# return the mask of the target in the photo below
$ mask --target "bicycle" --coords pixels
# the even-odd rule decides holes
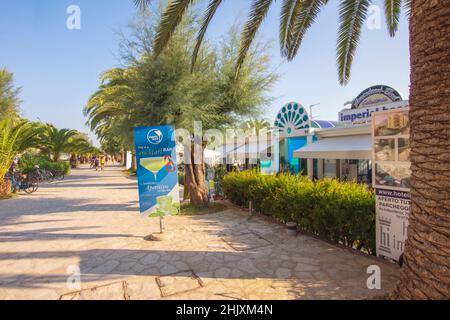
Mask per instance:
[[[65,179],[65,175],[63,171],[59,170],[51,170],[51,175],[52,173],[53,178],[59,181],[63,181]]]
[[[5,179],[11,181],[11,184],[15,182],[15,186],[11,186],[15,189],[17,188],[19,192],[22,190],[27,194],[31,194],[37,191],[38,189],[38,180],[36,177],[28,176],[30,175],[25,175],[19,172],[14,173],[14,180],[12,177],[12,173],[8,172],[5,177]]]
[[[54,174],[50,170],[40,169],[39,166],[35,166],[35,172],[34,170],[31,174],[32,177],[36,177],[37,178],[39,182],[47,182],[52,183],[55,178]]]

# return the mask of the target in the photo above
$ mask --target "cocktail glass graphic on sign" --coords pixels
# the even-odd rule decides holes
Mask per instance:
[[[180,210],[180,206],[178,201],[174,202],[172,196],[161,196],[157,198],[157,207],[156,212],[149,216],[152,217],[162,217],[172,215],[178,215]]]
[[[157,174],[164,168],[165,168],[168,163],[168,160],[164,157],[157,157],[155,158],[146,158],[140,159],[140,165],[149,171],[153,173],[156,182],[157,180],[158,182]]]

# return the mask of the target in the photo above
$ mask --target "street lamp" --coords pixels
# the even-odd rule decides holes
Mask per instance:
[[[316,103],[318,104],[314,104],[309,106],[310,115],[311,121],[313,118],[313,108],[320,105],[320,103]]]

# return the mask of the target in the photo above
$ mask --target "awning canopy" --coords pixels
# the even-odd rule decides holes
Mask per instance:
[[[269,141],[260,141],[262,142],[256,143],[256,142],[243,145],[236,149],[228,153],[229,156],[234,156],[240,158],[246,158],[255,159],[260,158],[260,156],[266,153],[266,154],[270,151],[268,150],[271,146],[271,142]]]
[[[215,152],[216,150],[219,154],[219,157],[225,158],[227,155],[237,149],[243,145],[244,144],[241,143],[237,144],[230,144],[222,145],[218,147],[215,148]]]
[[[347,159],[356,160],[371,160],[372,156],[372,140],[371,135],[357,135],[353,136],[348,136],[324,138],[314,143],[308,145],[294,152],[294,158],[311,159],[338,159],[343,160]]]

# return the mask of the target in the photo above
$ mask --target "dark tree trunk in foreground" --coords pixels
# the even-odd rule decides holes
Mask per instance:
[[[205,168],[203,156],[203,151],[201,158],[201,164],[195,164],[194,158],[195,151],[194,144],[192,144],[190,149],[190,159],[191,164],[185,164],[185,189],[187,186],[188,190],[191,204],[201,205],[202,204],[207,204],[209,201],[208,196],[208,192],[205,186]],[[202,150],[204,150],[206,146],[202,146]]]
[[[401,278],[391,298],[398,299],[450,299],[450,123],[450,0],[413,0],[410,26],[411,72],[411,94],[410,98],[412,183],[411,193],[412,199],[412,207],[403,267],[401,271]]]
[[[0,199],[3,197],[7,197],[11,192],[11,182],[4,179],[0,179]]]

